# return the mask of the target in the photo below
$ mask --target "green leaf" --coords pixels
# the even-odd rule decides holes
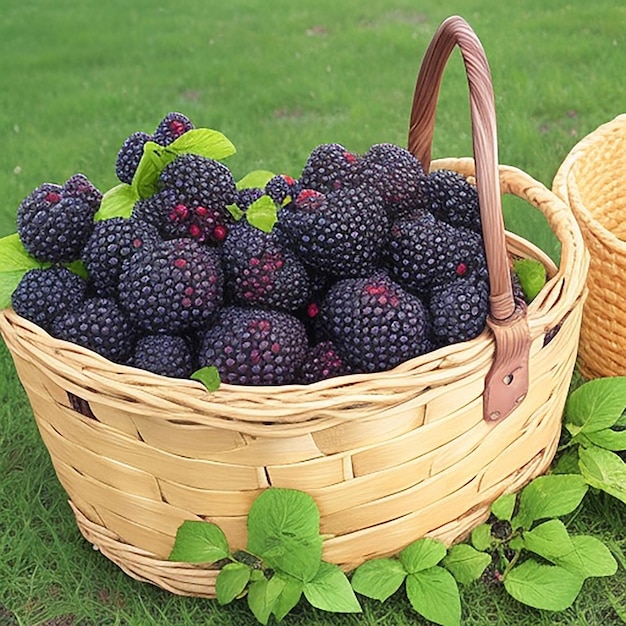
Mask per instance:
[[[531,302],[541,290],[546,282],[546,270],[543,264],[535,259],[526,258],[513,261],[514,270],[518,277],[524,295],[527,302]]]
[[[263,189],[269,180],[274,177],[274,173],[266,170],[254,170],[245,175],[245,176],[236,183],[237,189],[258,188]]]
[[[442,562],[442,565],[451,572],[456,580],[463,584],[468,584],[477,579],[480,578],[486,568],[492,560],[491,555],[477,550],[468,544],[462,543],[451,547]]]
[[[283,580],[284,585],[273,606],[272,612],[279,623],[298,603],[302,594],[303,586],[302,582],[282,572],[278,572],[274,575]]]
[[[415,541],[401,551],[398,557],[408,573],[413,573],[430,568],[440,562],[446,555],[447,550],[445,545],[440,541],[428,538],[425,538]]]
[[[0,273],[0,309],[10,308],[11,302],[12,295],[24,275],[26,271],[22,270],[6,271],[2,270]]]
[[[0,238],[0,273],[11,272],[20,270],[24,272],[31,269],[46,267],[50,265],[49,263],[41,263],[29,254],[25,249],[17,233]]]
[[[611,377],[594,379],[585,383],[572,392],[568,397],[565,408],[565,424],[569,431],[575,436],[579,431],[588,434],[611,427],[619,420],[626,406],[626,377]]]
[[[81,259],[65,264],[65,265],[69,270],[87,280],[88,278],[88,272],[85,265],[83,261]]]
[[[524,547],[532,552],[541,556],[555,564],[557,559],[574,551],[574,546],[566,527],[559,519],[552,519],[537,526],[533,529],[523,533]]]
[[[234,221],[238,221],[246,214],[236,205],[238,204],[231,204],[226,206],[226,208],[234,219],[236,220]]]
[[[168,560],[192,563],[212,563],[227,557],[230,553],[227,539],[222,530],[216,525],[210,522],[186,520],[178,528],[173,548]]]
[[[362,610],[348,579],[342,570],[336,565],[322,561],[314,578],[304,583],[303,591],[306,598],[312,606],[322,610],[339,613],[358,613]]]
[[[592,444],[608,450],[617,451],[622,451],[626,450],[626,430],[617,431],[609,428],[606,429],[582,435],[582,438]]]
[[[235,562],[224,565],[217,576],[215,589],[218,602],[223,605],[229,603],[240,595],[245,589],[250,579],[252,571],[250,567],[242,563]]]
[[[230,156],[236,152],[235,146],[230,141],[227,137],[220,132],[212,129],[202,128],[190,130],[184,133],[166,147],[178,154],[191,153],[216,160],[221,160]]]
[[[510,494],[505,494],[496,499],[492,505],[491,508],[492,513],[500,520],[506,520],[511,521],[517,498],[517,493],[512,493]]]
[[[189,378],[200,381],[210,392],[216,391],[219,387],[221,383],[218,367],[214,366],[206,366],[194,371]]]
[[[25,273],[32,269],[49,267],[51,263],[41,263],[29,254],[25,249],[17,233],[0,238],[0,309],[11,307],[11,297]]]
[[[578,451],[578,446],[565,450],[558,458],[551,468],[551,473],[556,474],[580,474]]]
[[[393,594],[401,585],[406,577],[407,573],[404,567],[400,561],[396,559],[384,558],[378,558],[365,562],[356,569],[352,576],[351,583],[354,590],[360,594],[383,602]]]
[[[493,542],[493,538],[491,534],[491,524],[484,523],[473,529],[471,533],[471,542],[474,548],[480,551],[484,551],[488,549]]]
[[[512,524],[514,528],[521,526],[528,529],[534,521],[544,518],[552,518],[568,514],[579,505],[588,488],[583,477],[577,474],[557,474],[551,475],[539,476],[529,483],[521,492],[520,497],[519,512]]]
[[[586,577],[596,577],[611,576],[615,574],[617,570],[617,562],[606,545],[600,540],[595,537],[587,535],[580,535],[571,537],[574,551],[557,559],[556,563],[574,573]]]
[[[264,578],[258,581],[252,582],[249,587],[247,597],[248,605],[257,620],[262,624],[267,624],[270,616],[285,585],[285,581],[274,575],[270,580]]]
[[[580,448],[579,453],[579,464],[582,475],[589,485],[602,490],[625,503],[626,503],[626,465],[617,453],[594,446],[590,448]]]
[[[459,591],[455,580],[451,573],[439,566],[435,566],[428,569],[409,574],[406,581],[406,590],[408,598],[414,610],[427,619],[443,626],[456,626],[460,623],[461,611]]]
[[[95,216],[95,221],[99,221],[109,219],[113,217],[121,217],[126,218],[130,217],[135,203],[140,199],[136,189],[132,186],[126,183],[122,183],[107,191],[103,196],[100,206]]]
[[[316,504],[312,497],[303,492],[291,489],[279,488],[269,488],[261,493],[253,503],[248,516],[248,550],[262,558],[267,565],[276,570],[281,570],[305,582],[313,579],[318,571],[322,555],[322,539],[319,533],[320,514]]]
[[[517,566],[512,568],[504,580],[504,587],[511,596],[520,602],[535,608],[553,611],[561,611],[571,606],[581,589],[584,579],[560,566],[540,564],[530,559]]]
[[[248,221],[251,225],[267,233],[271,232],[277,220],[277,207],[271,198],[267,195],[263,195],[249,206],[245,214]]]
[[[147,141],[144,145],[142,156],[133,178],[132,185],[134,193],[140,198],[148,198],[158,191],[158,183],[159,177],[163,169],[170,163],[174,161],[178,154],[171,146],[164,147],[152,141]]]

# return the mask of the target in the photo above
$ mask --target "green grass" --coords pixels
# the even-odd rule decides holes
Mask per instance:
[[[80,170],[104,191],[115,184],[113,161],[124,137],[136,130],[151,130],[168,110],[182,110],[198,124],[222,130],[239,150],[228,162],[238,178],[254,168],[296,174],[313,146],[334,140],[357,152],[383,140],[404,145],[416,75],[425,49],[439,23],[450,14],[464,15],[479,35],[491,63],[497,105],[500,161],[519,167],[549,186],[560,163],[577,140],[623,111],[626,84],[623,80],[626,6],[614,0],[583,2],[524,0],[512,4],[489,0],[457,0],[428,4],[405,0],[318,0],[313,8],[284,0],[250,1],[183,0],[175,3],[48,0],[4,0],[0,26],[0,137],[4,145],[0,153],[0,237],[15,232],[15,211],[21,199],[43,181],[60,182]],[[173,626],[254,624],[246,606],[219,607],[215,602],[175,596],[129,578],[82,540],[35,425],[6,347],[0,343],[0,568],[0,625],[40,626],[64,615],[74,625]],[[616,577],[588,580],[573,608],[556,615],[518,605],[501,592],[477,584],[463,589],[463,625],[484,626],[602,625],[626,622],[626,507],[601,494],[591,494],[569,523],[575,532],[595,534],[609,543],[622,564]],[[444,75],[433,150],[434,157],[472,154],[466,83],[460,56],[455,52]],[[287,625],[420,624],[406,599],[400,593],[384,604],[365,601],[362,616],[333,616],[302,605],[284,621]],[[536,211],[513,201],[505,206],[508,225],[546,248],[553,246]]]

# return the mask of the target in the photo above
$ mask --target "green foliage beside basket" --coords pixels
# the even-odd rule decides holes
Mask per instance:
[[[413,610],[432,622],[444,626],[459,626],[462,610],[458,583],[467,585],[479,580],[488,585],[500,585],[517,601],[535,608],[551,611],[562,611],[573,604],[587,578],[613,575],[617,570],[617,562],[606,545],[598,538],[588,535],[570,535],[562,518],[579,507],[590,486],[581,474],[551,474],[537,477],[518,493],[503,495],[493,503],[488,521],[475,528],[468,541],[447,548],[442,542],[427,537],[414,541],[394,557],[372,559],[359,566],[348,579],[338,566],[322,561],[322,537],[319,533],[320,515],[314,500],[305,493],[293,489],[269,488],[256,498],[248,517],[248,542],[246,550],[231,551],[225,536],[218,526],[210,522],[186,521],[179,527],[170,560],[218,564],[221,568],[216,581],[216,598],[221,605],[243,598],[260,624],[268,624],[272,617],[279,623],[303,597],[314,607],[331,612],[356,613],[362,610],[355,593],[384,602],[403,587]]]

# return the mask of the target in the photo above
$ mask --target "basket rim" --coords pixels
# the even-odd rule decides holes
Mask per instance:
[[[607,136],[622,130],[626,140],[626,112],[601,125],[581,139],[570,151],[560,166],[553,180],[552,188],[555,194],[567,203],[576,216],[590,232],[594,234],[604,245],[626,255],[626,242],[618,237],[609,229],[604,226],[600,222],[587,207],[582,200],[576,176],[580,161],[590,150],[603,142]]]

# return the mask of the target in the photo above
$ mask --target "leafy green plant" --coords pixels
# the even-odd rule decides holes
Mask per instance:
[[[564,433],[566,441],[560,448],[560,456],[555,466],[555,472],[579,472],[591,487],[602,490],[626,504],[626,465],[619,453],[626,451],[626,377],[608,377],[592,380],[584,383],[570,394],[566,403],[564,415]]]
[[[398,590],[404,582],[407,596],[414,610],[432,622],[446,626],[455,626],[460,623],[461,607],[459,591],[455,576],[468,581],[480,576],[490,559],[487,555],[482,555],[469,545],[457,546],[448,553],[446,547],[442,542],[433,539],[425,538],[414,542],[401,551],[397,558],[378,558],[366,562],[355,570],[351,580],[353,588],[357,593],[383,602]],[[449,569],[441,567],[440,562]]]
[[[586,578],[613,575],[617,570],[617,563],[607,546],[595,537],[587,535],[570,536],[565,524],[558,518],[567,515],[577,508],[588,490],[588,484],[580,474],[552,474],[535,478],[518,494],[507,494],[495,501],[492,507],[492,515],[488,522],[475,528],[471,535],[471,544],[477,550],[492,557],[482,577],[486,583],[502,584],[507,592],[518,601],[535,608],[559,612],[570,606],[578,595]]]
[[[221,569],[216,580],[216,595],[219,603],[224,605],[244,596],[251,611],[261,624],[267,624],[272,616],[279,623],[300,600],[303,595],[312,606],[326,611],[344,613],[360,612],[361,608],[348,579],[339,567],[322,560],[322,537],[319,531],[320,514],[315,501],[307,494],[293,489],[269,488],[257,497],[250,510],[247,523],[248,535],[246,550],[230,550],[227,539],[219,527],[211,522],[186,521],[178,529],[170,560],[197,563],[221,563]]]

